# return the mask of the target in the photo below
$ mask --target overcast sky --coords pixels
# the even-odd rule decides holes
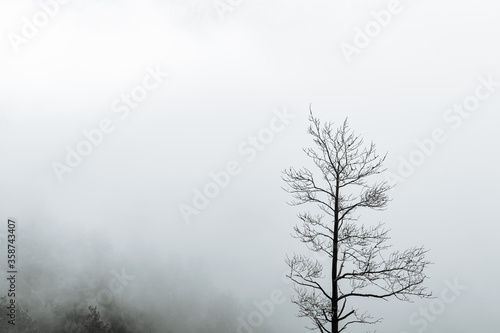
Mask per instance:
[[[31,223],[50,223],[42,215],[68,226],[106,231],[118,252],[133,243],[140,244],[145,257],[177,252],[183,256],[200,259],[210,271],[217,288],[252,302],[266,299],[275,288],[293,296],[282,275],[286,271],[285,254],[303,251],[303,245],[290,237],[299,209],[285,204],[291,198],[282,189],[281,171],[288,167],[309,165],[301,149],[313,144],[307,133],[309,105],[320,120],[340,123],[348,116],[351,127],[387,155],[386,165],[395,187],[390,194],[393,200],[386,211],[362,214],[361,222],[385,222],[398,249],[420,244],[431,250],[427,284],[437,297],[456,291],[453,303],[417,299],[412,303],[374,301],[366,305],[386,318],[376,329],[383,332],[494,332],[499,309],[496,282],[500,280],[498,235],[500,230],[498,217],[500,90],[500,62],[498,4],[491,0],[461,1],[402,1],[184,0],[68,1],[45,8],[54,15],[44,15],[38,1],[0,1],[0,210],[2,222],[11,217]],[[287,300],[266,320],[278,331],[303,332],[308,320],[295,318],[298,309]],[[223,169],[230,176],[205,200],[197,198]],[[414,314],[423,308],[436,315],[430,319]],[[75,157],[79,148],[86,156]],[[449,284],[467,287],[453,289]]]

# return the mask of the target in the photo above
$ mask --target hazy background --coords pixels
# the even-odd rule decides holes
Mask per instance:
[[[309,103],[320,120],[339,123],[347,116],[353,129],[388,155],[386,166],[396,175],[401,157],[407,158],[417,147],[414,141],[429,138],[436,127],[444,129],[448,137],[404,183],[399,183],[391,193],[393,200],[385,212],[363,214],[361,222],[383,222],[391,229],[392,243],[402,249],[419,244],[431,249],[428,286],[438,297],[448,281],[457,280],[468,288],[427,327],[426,332],[495,332],[497,327],[499,270],[498,221],[499,152],[500,87],[455,129],[442,118],[449,108],[473,94],[481,76],[500,81],[499,25],[496,1],[401,1],[402,11],[348,64],[339,46],[343,41],[352,44],[356,29],[372,20],[370,13],[387,7],[387,1],[352,1],[244,0],[221,17],[210,0],[70,1],[16,53],[7,34],[20,34],[24,17],[30,18],[41,9],[36,1],[0,1],[0,219],[17,218],[19,236],[36,234],[41,253],[51,248],[59,249],[40,269],[49,269],[56,259],[70,273],[76,261],[90,277],[95,256],[73,254],[79,239],[103,239],[113,257],[99,269],[108,272],[125,270],[136,277],[126,289],[146,299],[150,292],[160,297],[170,291],[150,281],[171,256],[196,267],[203,266],[203,273],[194,274],[195,284],[207,282],[214,293],[229,294],[244,307],[240,314],[243,318],[256,309],[251,303],[268,299],[272,290],[281,290],[288,296],[294,294],[283,278],[285,253],[303,252],[304,246],[290,236],[299,209],[285,204],[291,198],[282,189],[281,170],[291,166],[301,167],[310,163],[300,149],[313,144],[306,132]],[[231,159],[240,162],[242,172],[188,224],[179,211],[179,204],[191,204],[195,187],[201,189],[210,179],[209,173],[222,170]],[[103,117],[111,119],[116,129],[60,183],[52,169],[53,161],[64,163],[67,145],[74,148],[84,137],[81,131],[96,128]],[[382,332],[419,332],[408,320],[411,314],[432,301],[417,299],[414,304],[373,300],[365,306],[386,318],[376,329]],[[123,121],[112,110],[112,103],[141,83],[148,67],[158,67],[171,74]],[[274,109],[285,109],[296,117],[249,163],[237,147],[269,125]],[[308,320],[295,318],[297,308],[287,300],[255,331],[304,332]],[[6,223],[2,222],[0,242],[5,242]],[[20,245],[20,261],[29,261]],[[366,329],[358,326],[352,332]]]

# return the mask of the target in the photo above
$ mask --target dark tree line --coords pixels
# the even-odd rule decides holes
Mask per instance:
[[[208,267],[191,258],[184,258],[179,254],[156,250],[144,252],[135,248],[117,253],[104,232],[100,231],[97,236],[94,232],[79,229],[75,225],[59,223],[47,218],[40,222],[43,211],[34,216],[35,223],[29,226],[30,221],[25,221],[26,226],[18,245],[24,251],[18,262],[19,270],[16,298],[18,304],[15,328],[7,324],[6,311],[0,311],[0,332],[13,333],[80,333],[95,332],[118,333],[163,333],[186,332],[228,333],[235,332],[241,305],[230,295],[223,294],[210,282]],[[127,285],[122,285],[112,271],[120,275],[123,267],[128,275],[134,275],[134,280],[127,280]],[[7,297],[0,297],[0,307],[6,309]]]

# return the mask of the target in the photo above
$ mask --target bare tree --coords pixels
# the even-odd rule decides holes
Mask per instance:
[[[381,321],[351,305],[359,298],[397,299],[411,302],[410,296],[427,297],[432,296],[423,285],[425,278],[424,269],[431,263],[425,259],[426,250],[422,247],[415,247],[402,251],[387,251],[391,246],[386,244],[388,233],[381,224],[366,226],[359,223],[356,213],[363,208],[381,210],[385,209],[389,200],[387,193],[391,188],[386,181],[377,181],[376,176],[385,171],[382,166],[386,156],[377,155],[374,144],[364,145],[363,139],[351,130],[346,119],[340,127],[335,130],[332,123],[322,124],[311,112],[309,118],[311,124],[307,132],[313,136],[317,151],[310,148],[303,150],[313,161],[318,170],[317,175],[306,168],[285,170],[283,180],[289,185],[284,189],[293,195],[292,205],[313,204],[319,207],[317,215],[309,212],[298,214],[303,225],[294,227],[295,236],[311,250],[328,256],[331,260],[331,278],[325,276],[323,267],[319,261],[308,256],[294,254],[292,258],[287,257],[286,262],[290,268],[289,278],[293,281],[297,295],[292,301],[299,306],[298,317],[309,317],[313,324],[311,330],[319,329],[320,333],[340,333],[353,323],[374,324]]]

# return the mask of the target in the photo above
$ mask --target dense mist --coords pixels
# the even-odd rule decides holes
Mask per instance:
[[[130,0],[124,1],[70,0],[21,0],[0,2],[0,277],[0,332],[127,332],[302,333],[311,321],[299,317],[286,258],[298,253],[316,259],[329,275],[330,259],[314,253],[291,234],[301,212],[322,213],[317,205],[290,206],[291,195],[284,190],[283,171],[288,168],[315,168],[302,149],[316,146],[308,132],[310,110],[323,122],[333,122],[335,128],[348,118],[350,127],[382,155],[387,154],[379,179],[393,184],[386,210],[359,210],[359,223],[370,227],[384,222],[393,250],[422,246],[429,249],[425,283],[435,298],[408,301],[357,299],[354,306],[384,320],[375,325],[353,326],[344,332],[376,331],[392,333],[497,332],[498,294],[494,282],[500,279],[497,206],[499,185],[498,124],[500,120],[500,50],[496,41],[500,30],[495,4],[490,0],[425,2],[409,1],[346,1],[256,0]]]

